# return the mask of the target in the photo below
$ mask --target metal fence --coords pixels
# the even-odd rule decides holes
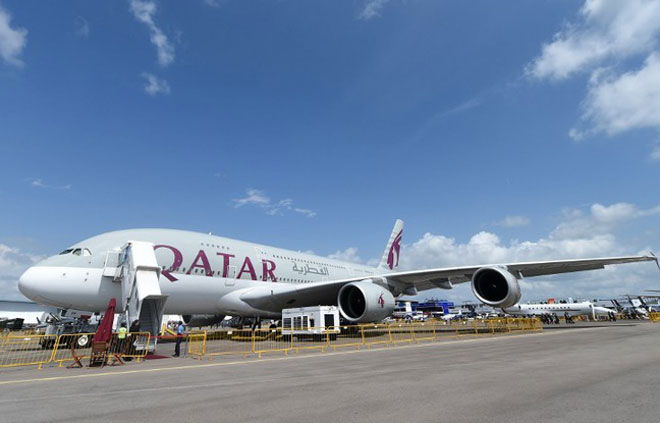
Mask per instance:
[[[210,357],[220,355],[239,354],[245,356],[255,354],[261,358],[265,353],[285,353],[316,349],[323,351],[347,347],[360,348],[364,347],[371,348],[375,346],[390,346],[438,340],[444,338],[492,336],[498,333],[532,332],[544,330],[540,320],[535,318],[500,318],[495,319],[452,321],[434,321],[405,323],[353,325],[324,328],[309,328],[305,331],[293,331],[281,328],[257,329],[235,329],[208,331],[192,333],[188,336],[188,353],[195,358]]]
[[[0,368],[31,365],[37,365],[41,368],[45,364],[50,362],[53,352],[52,348],[48,348],[49,337],[46,335],[9,335],[4,338],[0,351]]]
[[[92,342],[94,333],[79,333],[77,334],[47,335],[39,334],[11,334],[0,338],[0,368],[35,365],[41,368],[45,365],[55,364],[61,366],[92,357]],[[115,357],[121,359],[134,358],[140,360],[145,357],[149,349],[150,334],[145,332],[127,334],[125,339],[119,339],[118,334],[113,334],[107,350],[108,358]]]

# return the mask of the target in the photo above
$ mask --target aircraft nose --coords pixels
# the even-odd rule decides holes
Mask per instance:
[[[44,289],[44,281],[42,273],[37,265],[27,269],[19,278],[18,288],[23,295],[32,300],[38,302],[39,295]]]

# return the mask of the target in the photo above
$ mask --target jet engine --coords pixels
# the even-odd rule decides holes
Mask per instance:
[[[386,288],[373,282],[372,278],[356,282],[354,282],[344,285],[340,290],[338,294],[338,307],[341,314],[345,319],[353,323],[363,323],[379,321],[391,315],[395,307],[395,301],[393,296],[390,291]]]
[[[183,320],[186,325],[193,327],[200,327],[211,326],[222,322],[225,316],[224,315],[202,314],[195,314],[193,315],[183,315]]]
[[[473,275],[471,284],[474,295],[482,302],[490,306],[500,308],[505,308],[515,305],[521,299],[521,291],[516,277],[508,271],[504,269],[496,267],[484,267],[477,270]]]

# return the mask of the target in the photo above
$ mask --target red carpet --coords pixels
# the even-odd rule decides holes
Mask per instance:
[[[161,359],[170,358],[170,357],[162,355],[154,354],[148,354],[145,356],[145,360],[157,359]]]

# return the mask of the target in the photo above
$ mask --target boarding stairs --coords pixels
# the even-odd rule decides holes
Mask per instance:
[[[135,319],[140,320],[140,332],[147,332],[151,333],[150,349],[155,347],[155,340],[162,322],[164,307],[167,299],[167,295],[162,294],[159,283],[159,278],[161,270],[158,265],[152,243],[139,241],[129,241],[118,251],[110,251],[107,256],[104,271],[104,276],[112,277],[113,283],[121,283],[121,301],[118,305],[118,312],[123,314],[128,328]]]

